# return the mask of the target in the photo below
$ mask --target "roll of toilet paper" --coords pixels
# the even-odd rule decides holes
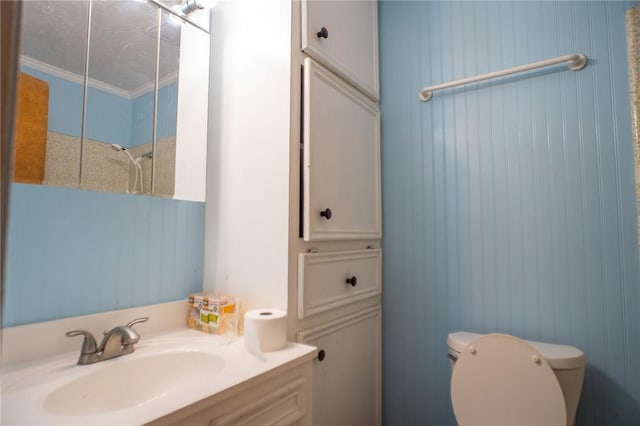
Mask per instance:
[[[259,356],[266,352],[276,351],[284,348],[287,344],[287,315],[285,311],[274,309],[258,309],[246,312],[244,316],[244,331],[245,345],[249,352]]]

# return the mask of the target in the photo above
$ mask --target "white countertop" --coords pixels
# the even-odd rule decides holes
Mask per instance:
[[[262,357],[256,357],[245,350],[243,338],[228,339],[185,328],[147,338],[143,337],[137,345],[134,353],[110,360],[82,366],[76,364],[80,351],[70,352],[3,368],[2,377],[2,425],[97,425],[129,425],[146,423],[175,411],[291,362],[308,360],[314,357],[316,349],[310,346],[292,343],[282,350],[264,353]],[[130,406],[123,407],[115,405],[104,412],[88,413],[92,408],[82,408],[72,415],[63,410],[52,409],[52,393],[69,384],[85,383],[95,377],[100,379],[88,386],[87,407],[91,405],[89,399],[104,390],[106,396],[120,394],[124,398],[133,395]],[[134,382],[141,383],[140,390],[131,385],[132,375],[118,377],[124,365],[148,368],[152,365],[163,365],[166,354],[182,354],[188,357],[195,353],[198,357],[192,359],[216,360],[204,365],[178,365],[174,363],[162,368],[153,368],[154,373]],[[170,386],[162,385],[164,375],[172,378]]]

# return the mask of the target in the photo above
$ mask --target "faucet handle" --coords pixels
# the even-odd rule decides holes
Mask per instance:
[[[148,321],[149,317],[140,317],[142,318],[138,318],[131,321],[127,324],[126,323],[125,327],[131,327],[136,324],[141,323]]]
[[[97,347],[95,339],[90,332],[82,330],[75,330],[64,333],[69,337],[84,336],[84,339],[81,350],[81,354],[93,354],[97,352]]]

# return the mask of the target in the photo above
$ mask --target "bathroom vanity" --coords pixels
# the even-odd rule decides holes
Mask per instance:
[[[286,348],[257,357],[245,349],[243,339],[210,335],[181,326],[186,301],[165,304],[48,322],[5,329],[5,353],[2,377],[2,424],[79,425],[102,424],[207,425],[292,424],[311,425],[311,370],[316,348],[291,342]],[[80,341],[64,337],[63,329],[84,327],[94,333],[122,322],[122,318],[142,315],[150,316],[149,324],[135,325],[142,336],[133,353],[88,365],[77,365]],[[42,344],[41,357],[25,336],[31,336]]]

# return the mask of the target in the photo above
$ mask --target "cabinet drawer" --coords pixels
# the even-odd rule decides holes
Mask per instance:
[[[380,115],[376,104],[323,67],[306,57],[304,64],[303,153],[304,160],[303,181],[304,241],[363,239],[377,239],[381,237],[380,192],[379,125]]]
[[[303,0],[301,6],[302,50],[375,100],[379,99],[377,17],[377,4],[376,0],[342,1],[333,1]]]
[[[300,319],[344,305],[380,294],[381,290],[381,249],[370,249],[349,251],[321,253],[306,253],[298,255],[298,318]]]

